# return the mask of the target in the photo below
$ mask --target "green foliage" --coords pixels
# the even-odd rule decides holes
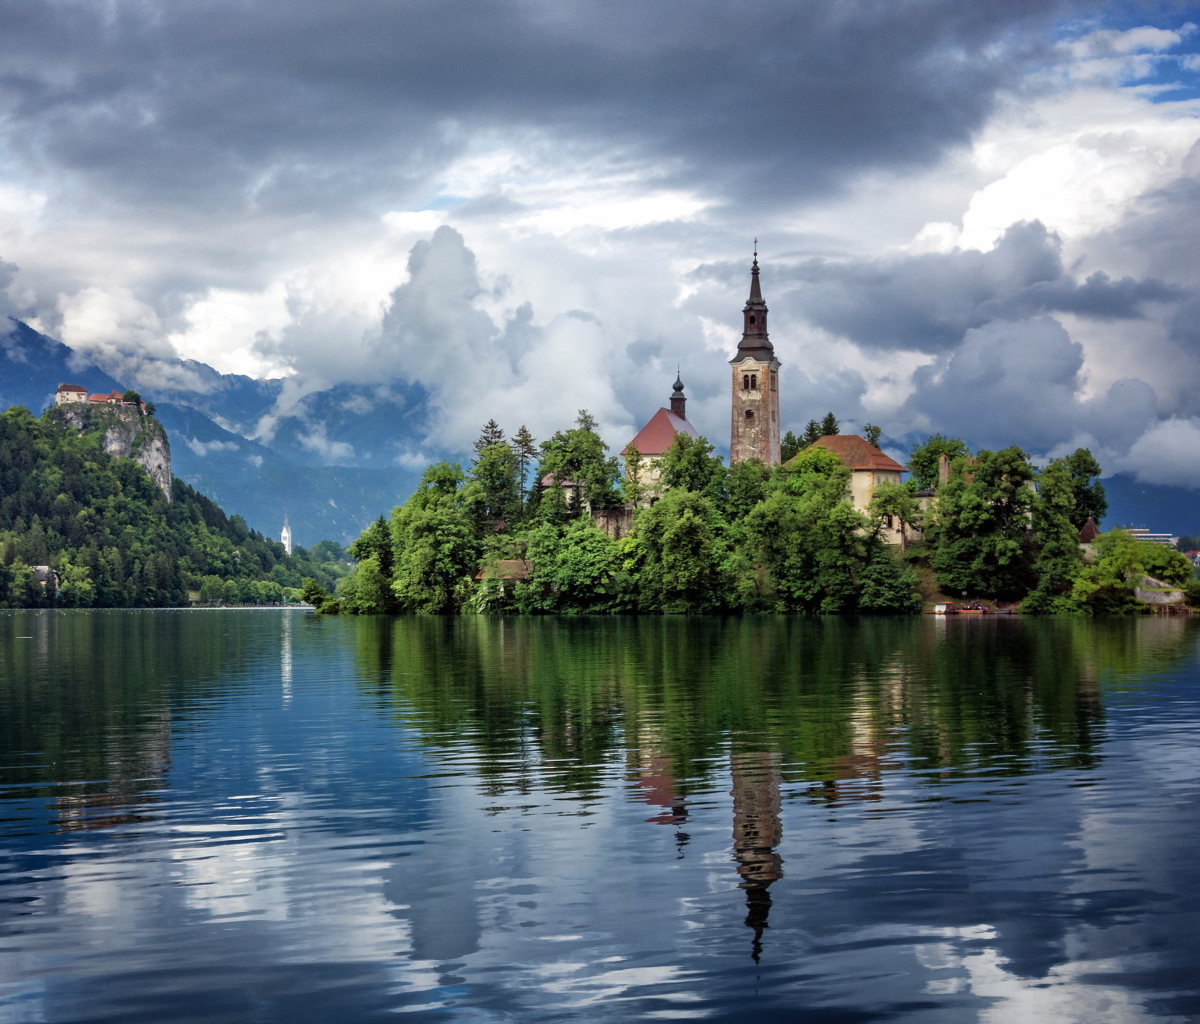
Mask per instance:
[[[1071,520],[1078,531],[1090,517],[1099,525],[1107,513],[1108,505],[1105,490],[1098,478],[1102,469],[1088,448],[1079,448],[1072,454],[1055,462],[1061,465],[1069,475],[1074,498],[1074,504]]]
[[[627,610],[632,606],[632,581],[624,571],[619,547],[597,528],[591,519],[583,517],[563,527],[542,524],[529,532],[527,554],[529,573],[527,581],[515,585],[515,606],[522,612],[594,613],[608,613]]]
[[[725,508],[726,517],[732,522],[741,519],[766,497],[771,474],[770,470],[759,459],[753,458],[737,463],[729,470]]]
[[[863,435],[864,439],[870,444],[877,447],[881,439],[882,433],[882,427],[869,423],[865,425]]]
[[[883,523],[885,517],[890,517],[904,527],[915,527],[919,529],[923,520],[922,510],[909,487],[887,481],[877,484],[869,507],[868,516],[877,527]]]
[[[512,442],[512,448],[516,454],[518,471],[520,499],[523,509],[526,501],[528,474],[531,468],[535,468],[537,464],[538,451],[536,440],[526,426],[522,424]]]
[[[962,440],[935,433],[921,445],[913,449],[910,455],[907,467],[912,475],[912,482],[917,489],[933,489],[939,484],[939,466],[940,456],[945,455],[950,462],[970,455],[970,451]]]
[[[402,610],[428,614],[442,614],[455,611],[466,601],[480,551],[473,515],[466,499],[463,472],[457,464],[442,462],[428,468],[414,494],[392,513],[392,535],[395,548],[392,590]]]
[[[832,412],[828,412],[822,420],[820,424],[820,429],[823,436],[839,435],[839,422]]]
[[[330,594],[313,577],[307,577],[302,581],[301,592],[301,598],[303,602],[310,605],[320,614],[338,614],[342,609],[341,602]]]
[[[482,429],[480,437],[474,442],[473,450],[478,457],[486,448],[503,442],[505,438],[504,432],[494,418],[489,420]]]
[[[274,594],[300,583],[302,572],[331,582],[346,569],[335,558],[319,565],[301,548],[289,559],[280,545],[249,529],[239,516],[227,516],[216,504],[177,479],[173,481],[171,503],[138,463],[108,455],[103,449],[103,429],[75,430],[53,408],[37,420],[24,408],[13,407],[0,416],[0,547],[7,570],[0,577],[0,603],[10,606],[108,607],[185,606],[189,590],[198,590],[209,576],[223,584],[219,601],[231,603],[223,583],[236,580],[233,601],[244,592],[257,604],[264,592],[240,586],[241,581],[273,581]],[[57,591],[52,576],[46,586],[31,577],[31,565],[49,565],[59,573]]]
[[[638,512],[632,541],[628,546],[626,570],[637,579],[639,586],[639,606],[640,610],[670,613],[697,613],[718,611],[728,606],[732,580],[728,559],[731,553],[727,526],[709,497],[692,491],[672,489],[651,507]]]
[[[557,432],[542,445],[542,465],[538,472],[540,477],[548,474],[552,475],[559,486],[569,481],[577,485],[574,491],[575,496],[567,510],[569,515],[578,515],[583,509],[584,504],[593,509],[605,509],[619,507],[621,498],[620,489],[621,474],[616,458],[606,456],[607,446],[596,431],[595,419],[585,410],[580,410],[576,428]]]
[[[931,514],[926,539],[933,549],[931,563],[941,588],[946,592],[965,591],[968,595],[1018,600],[1028,592],[1033,578],[1031,545],[1026,541],[1031,522],[1033,470],[1024,451],[1012,446],[999,452],[981,451],[969,466],[964,458],[955,461],[949,481],[939,489],[939,498]]]
[[[625,468],[622,486],[622,492],[626,506],[633,509],[641,508],[646,498],[647,489],[641,478],[645,467],[645,458],[637,447],[631,443],[625,448],[624,463]]]
[[[861,575],[858,611],[868,614],[912,614],[921,612],[922,604],[918,589],[918,579],[914,570],[900,561],[887,549],[887,545],[876,541],[872,546],[870,558]]]
[[[1063,460],[1054,460],[1038,476],[1039,489],[1032,506],[1033,539],[1038,551],[1033,567],[1036,585],[1021,603],[1023,612],[1044,613],[1072,610],[1067,596],[1084,565],[1078,541],[1078,530],[1073,521],[1075,517],[1075,494],[1070,473]]]
[[[789,469],[773,477],[778,486],[745,519],[745,528],[758,561],[768,574],[777,610],[833,613],[853,610],[857,603],[859,575],[867,557],[866,521],[847,501],[848,469],[825,449],[810,449],[800,454]],[[823,456],[832,457],[836,466],[826,463]]]
[[[802,439],[802,448],[809,447],[824,436],[821,423],[815,419],[811,419],[807,424]]]
[[[781,441],[781,461],[786,462],[796,455],[806,443],[790,430],[786,432]]]
[[[520,519],[522,510],[520,460],[517,452],[507,442],[499,441],[481,448],[471,469],[471,476],[479,483],[479,498],[476,504],[477,523],[481,532],[500,523],[514,523]]]
[[[1140,611],[1142,607],[1135,592],[1147,572],[1147,561],[1159,561],[1163,558],[1152,549],[1171,550],[1159,545],[1138,541],[1125,531],[1115,530],[1098,536],[1093,545],[1094,560],[1085,564],[1076,576],[1070,593],[1060,601],[1056,610],[1100,614],[1123,614]]]
[[[850,472],[836,455],[826,448],[820,447],[810,447],[804,449],[785,465],[778,467],[773,473],[771,482],[772,486],[797,493],[808,488],[812,482],[808,478],[812,476],[819,476],[823,477],[836,476],[841,479],[843,488],[848,486]]]
[[[680,432],[674,438],[661,460],[661,481],[664,489],[680,489],[704,494],[719,505],[724,499],[727,472],[721,457],[713,455],[714,447],[705,437],[693,438],[688,434]]]
[[[141,400],[140,395],[134,390],[130,389],[125,391],[123,395],[123,402],[140,406]]]

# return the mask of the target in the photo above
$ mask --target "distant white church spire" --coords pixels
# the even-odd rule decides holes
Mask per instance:
[[[290,556],[293,550],[293,545],[292,534],[288,520],[287,508],[285,504],[285,512],[284,521],[281,533],[280,540],[285,549],[286,554]]]

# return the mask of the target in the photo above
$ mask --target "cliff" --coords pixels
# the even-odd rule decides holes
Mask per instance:
[[[111,456],[131,459],[143,467],[170,503],[172,477],[170,448],[166,432],[159,421],[136,406],[79,404],[58,406],[54,411],[63,421],[81,433],[93,431],[103,434],[104,451]]]

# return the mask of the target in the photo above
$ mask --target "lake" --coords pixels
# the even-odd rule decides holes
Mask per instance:
[[[689,1019],[768,1022],[1112,1022],[1200,1020],[1200,723],[1197,620],[1153,617],[1112,621],[1001,619],[402,619],[317,617],[300,611],[0,612],[0,1022],[616,1021]]]

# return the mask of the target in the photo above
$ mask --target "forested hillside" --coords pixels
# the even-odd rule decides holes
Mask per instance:
[[[172,480],[170,502],[139,464],[105,454],[101,435],[74,430],[50,409],[39,419],[17,405],[0,416],[0,603],[8,607],[161,607],[187,604],[189,590],[201,591],[202,600],[232,603],[270,603],[283,600],[309,576],[332,586],[343,571],[339,546],[326,542],[309,552],[299,548],[288,558],[281,545],[248,528],[240,516],[227,516],[219,506],[178,479]]]

